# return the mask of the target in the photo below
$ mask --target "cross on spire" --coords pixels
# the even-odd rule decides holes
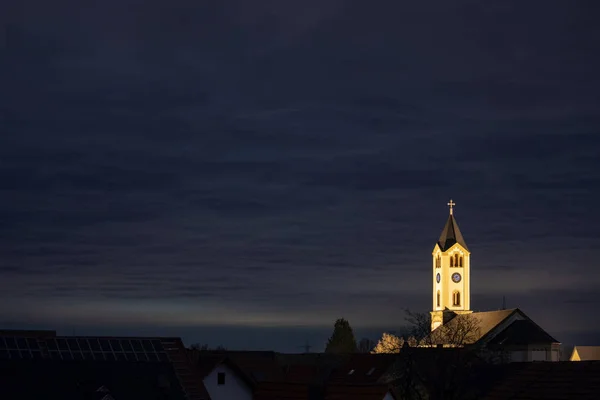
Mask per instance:
[[[451,198],[448,204],[447,204],[450,208],[450,215],[454,214],[453,213],[453,208],[456,204]]]

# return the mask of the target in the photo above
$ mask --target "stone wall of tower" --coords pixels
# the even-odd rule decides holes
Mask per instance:
[[[432,253],[432,279],[433,283],[432,308],[433,311],[440,311],[446,308],[453,310],[470,310],[470,253],[458,243],[443,253],[437,244]],[[454,292],[460,293],[459,305],[455,304]],[[461,278],[457,283],[452,279],[455,274]],[[438,292],[439,294],[439,305],[438,302]],[[438,273],[440,276],[438,280]]]
[[[461,313],[464,312],[470,312],[470,253],[460,244],[456,243],[446,251],[442,251],[437,243],[432,253],[432,321],[432,330],[442,323],[442,311],[447,309]],[[458,282],[452,279],[455,274],[461,278]],[[454,297],[458,294],[459,298]]]

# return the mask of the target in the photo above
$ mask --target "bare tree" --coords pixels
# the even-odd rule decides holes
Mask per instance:
[[[367,338],[363,338],[359,341],[357,351],[360,353],[369,353],[372,351],[376,344],[373,340]]]
[[[471,314],[453,314],[451,319],[431,332],[430,314],[422,313],[416,313],[409,310],[405,310],[405,320],[410,324],[410,332],[417,340],[419,346],[425,346],[429,347],[441,345],[448,347],[463,347],[474,343],[481,337],[480,328],[480,320]]]
[[[190,349],[200,351],[226,351],[226,349],[224,346],[220,345],[213,349],[209,348],[208,344],[207,344],[194,343],[190,345]]]
[[[399,353],[405,342],[404,338],[395,335],[390,333],[384,332],[376,345],[370,353],[376,354],[389,353]]]
[[[476,370],[475,365],[479,365],[483,362],[471,346],[479,337],[479,320],[474,316],[467,314],[455,316],[432,332],[429,314],[412,312],[406,309],[406,320],[410,326],[410,333],[414,336],[417,347],[410,347],[407,342],[400,352],[400,357],[394,368],[395,388],[401,399],[409,400],[468,399],[477,398],[470,383]]]

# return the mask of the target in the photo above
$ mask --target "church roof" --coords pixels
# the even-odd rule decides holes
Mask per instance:
[[[515,345],[535,345],[557,343],[558,341],[551,336],[531,320],[527,319],[523,320],[517,320],[513,322],[505,329],[500,332],[490,341],[490,345],[508,346]]]
[[[454,218],[453,214],[450,214],[448,219],[442,232],[439,239],[438,244],[443,252],[445,251],[458,242],[462,246],[468,251],[468,248],[464,239],[461,233],[455,218]]]
[[[462,326],[466,327],[471,325],[467,321],[472,318],[476,321],[477,330],[473,332],[465,337],[465,344],[472,344],[480,342],[493,335],[492,344],[512,345],[522,343],[530,344],[551,343],[557,343],[559,342],[547,333],[528,317],[520,310],[519,308],[502,310],[478,312],[457,315],[446,324],[448,330],[452,332]],[[520,314],[522,319],[514,321],[499,332],[495,329],[501,324],[515,314]]]

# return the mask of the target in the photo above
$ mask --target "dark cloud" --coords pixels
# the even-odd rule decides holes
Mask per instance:
[[[150,325],[186,330],[201,326],[241,326],[249,332],[259,326],[327,327],[341,314],[366,331],[402,319],[401,307],[428,310],[430,300],[429,255],[445,219],[444,204],[451,195],[458,203],[457,216],[473,254],[473,304],[477,309],[496,308],[504,295],[550,330],[577,337],[600,327],[585,326],[585,313],[596,306],[590,293],[600,276],[593,268],[598,239],[600,180],[598,99],[600,58],[594,48],[600,37],[596,2],[505,2],[496,5],[437,1],[407,4],[390,1],[258,1],[179,1],[168,6],[156,1],[107,1],[100,3],[28,0],[0,5],[0,288],[7,308],[0,310],[0,320],[24,324],[103,325],[133,331]],[[289,342],[272,344],[289,350]]]

